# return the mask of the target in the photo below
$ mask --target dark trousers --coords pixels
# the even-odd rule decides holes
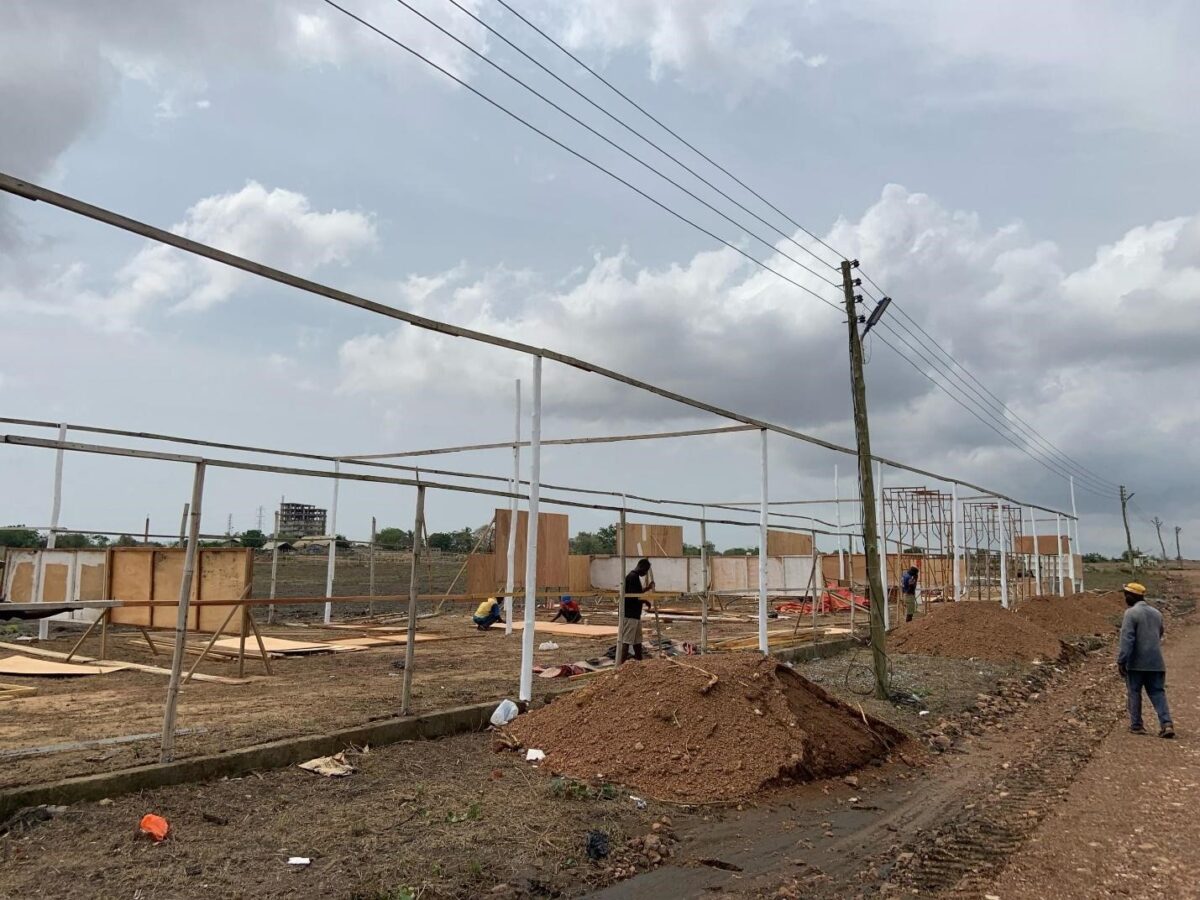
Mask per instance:
[[[482,630],[487,630],[492,625],[500,621],[502,617],[500,613],[495,611],[485,617],[473,616],[473,622]]]
[[[1142,693],[1144,689],[1154,707],[1160,727],[1172,722],[1165,693],[1166,672],[1161,672],[1128,670],[1126,678],[1128,691],[1128,711],[1132,728],[1143,726],[1142,713]]]

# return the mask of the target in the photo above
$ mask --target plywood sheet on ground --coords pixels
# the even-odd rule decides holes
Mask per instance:
[[[361,649],[368,649],[374,647],[405,645],[406,641],[406,635],[401,634],[390,636],[377,636],[337,639],[324,642],[328,646],[336,648]],[[417,633],[414,638],[416,643],[432,642],[451,639],[449,635],[434,635]]]
[[[276,638],[263,637],[263,644],[268,653],[284,655],[300,655],[313,653],[332,652],[334,648],[331,643],[323,642],[302,642]],[[214,648],[227,652],[238,652],[241,642],[241,637],[221,639],[215,642]],[[247,636],[245,643],[245,655],[256,657],[260,655],[257,642],[252,636]]]
[[[13,655],[0,659],[0,674],[35,677],[52,676],[77,676],[100,675],[121,670],[128,667],[119,664],[105,665],[80,665],[45,659],[38,659],[17,655]]]
[[[811,556],[813,552],[813,540],[810,534],[772,530],[768,530],[767,537],[767,553],[769,557],[780,556]]]
[[[544,633],[566,635],[572,635],[582,637],[615,637],[618,633],[618,628],[614,626],[584,625],[577,625],[555,622],[537,621],[535,625],[535,633]],[[524,630],[524,621],[514,621],[513,626],[514,630]],[[504,629],[494,629],[502,632]]]
[[[683,555],[683,527],[676,525],[665,525],[646,523],[627,523],[625,527],[625,555],[637,557],[678,557]]]
[[[565,514],[539,513],[537,547],[538,554],[537,579],[539,589],[558,590],[569,586],[569,518]],[[493,577],[497,585],[505,585],[510,514],[509,509],[496,509],[495,514],[495,551],[493,555]],[[527,511],[520,511],[518,515],[516,535],[515,584],[521,588],[525,583],[525,565],[528,516]]]

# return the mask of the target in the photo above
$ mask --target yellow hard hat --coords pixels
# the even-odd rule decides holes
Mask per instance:
[[[1136,582],[1125,584],[1123,590],[1126,592],[1140,596],[1144,596],[1146,592],[1145,586]]]

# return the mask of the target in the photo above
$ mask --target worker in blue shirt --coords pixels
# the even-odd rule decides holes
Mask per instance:
[[[919,576],[919,569],[915,566],[911,566],[903,575],[901,579],[901,591],[906,607],[906,622],[912,622],[916,611],[916,593]]]
[[[1163,738],[1175,738],[1175,733],[1165,693],[1166,669],[1160,643],[1165,629],[1161,612],[1145,602],[1146,588],[1139,583],[1125,584],[1123,591],[1128,608],[1124,614],[1120,635],[1117,661],[1119,674],[1125,679],[1127,685],[1130,731],[1135,734],[1146,734],[1142,718],[1142,690],[1147,693],[1155,710],[1160,725],[1159,736]]]

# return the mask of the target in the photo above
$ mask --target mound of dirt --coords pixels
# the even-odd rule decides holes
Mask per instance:
[[[1063,645],[1056,635],[1034,622],[1002,608],[998,603],[965,601],[935,605],[929,615],[901,625],[890,634],[888,640],[889,651],[904,653],[967,659],[974,658],[1004,662],[1053,661],[1063,654]]]
[[[845,774],[888,752],[904,737],[889,725],[863,716],[785,666],[754,652],[699,656],[685,661],[658,659],[624,665],[620,670],[597,676],[589,685],[515,720],[507,730],[525,747],[543,750],[549,770],[581,779],[617,782],[655,799],[699,803],[740,799],[779,782],[812,780]]]
[[[1065,597],[1051,596],[1033,598],[1020,604],[1016,610],[1017,614],[1059,637],[1067,637],[1110,634],[1119,628],[1126,605],[1120,592],[1088,593]]]

